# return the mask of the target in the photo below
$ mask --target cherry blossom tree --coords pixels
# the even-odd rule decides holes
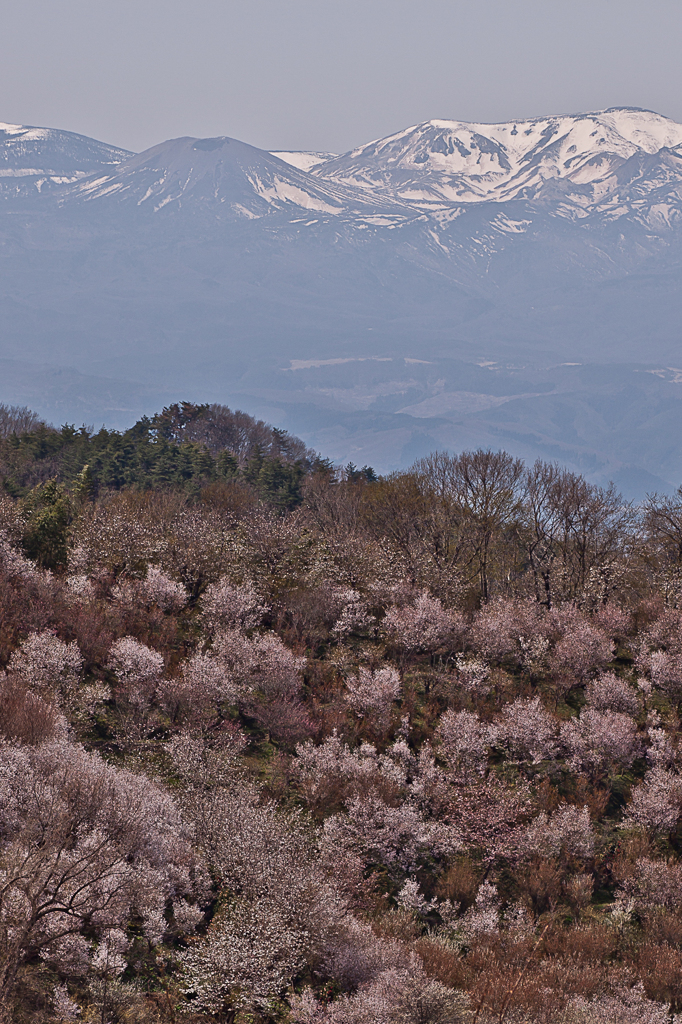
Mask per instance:
[[[136,744],[148,736],[154,725],[152,705],[164,666],[163,656],[132,637],[128,636],[116,641],[110,648],[107,667],[117,679],[116,696],[117,738],[123,745]]]
[[[103,933],[112,928],[125,928],[133,914],[147,921],[160,915],[169,897],[191,893],[194,858],[189,843],[189,836],[172,799],[149,781],[113,768],[79,747],[61,740],[36,747],[0,747],[0,844],[3,872],[0,893],[0,1020],[12,1020],[11,1000],[20,964],[38,952],[59,957],[60,943],[70,937],[81,938],[84,927]],[[68,973],[69,955],[59,968]]]
[[[376,629],[376,618],[368,612],[367,603],[363,601],[359,592],[350,588],[343,588],[335,595],[342,605],[342,609],[333,626],[331,632],[334,637],[340,640],[352,635],[369,635]]]
[[[668,1006],[648,999],[641,984],[637,984],[630,988],[621,988],[613,993],[605,993],[588,1000],[582,996],[574,997],[567,1009],[558,1019],[561,1024],[680,1024],[681,1015],[671,1015]]]
[[[413,604],[407,604],[402,607],[394,606],[389,609],[382,623],[384,630],[393,643],[403,652],[432,652],[443,646],[451,646],[459,641],[464,631],[464,621],[461,615],[445,610],[438,598],[431,597],[427,591],[422,591],[415,599]]]
[[[249,630],[260,625],[268,608],[250,582],[235,586],[226,576],[208,586],[201,600],[202,619],[207,629],[213,633],[221,629],[236,629]]]
[[[112,597],[126,606],[133,607],[141,605],[156,606],[166,612],[177,612],[185,605],[188,595],[183,585],[175,581],[158,566],[149,565],[146,570],[146,576],[142,579],[133,579],[121,580],[112,590]],[[75,579],[83,577],[71,577]]]
[[[221,632],[216,636],[213,647],[214,654],[230,675],[234,683],[250,692],[259,692],[265,699],[277,697],[292,697],[298,693],[302,684],[301,676],[306,660],[293,654],[275,633],[257,634],[249,638],[239,630],[229,629]]]
[[[164,660],[162,655],[129,636],[116,641],[112,646],[109,653],[108,668],[114,673],[123,689],[130,694],[136,691],[142,691],[146,693],[156,686],[164,668]]]
[[[457,922],[457,929],[470,941],[474,936],[489,935],[498,935],[501,913],[501,903],[496,886],[487,879],[480,887],[473,904]]]
[[[550,815],[542,811],[529,825],[522,841],[522,846],[526,855],[558,858],[561,854],[586,859],[591,858],[594,853],[595,839],[588,808],[562,804]]]
[[[674,831],[682,811],[682,778],[663,768],[655,767],[648,771],[643,782],[633,790],[631,799],[627,806],[622,827],[635,827],[642,828],[654,834],[669,834]]]
[[[529,757],[531,764],[536,765],[543,761],[553,761],[559,752],[558,735],[558,722],[542,706],[539,697],[525,699],[521,698],[506,706],[497,725],[498,743],[506,745],[512,757],[524,763]]]
[[[336,815],[326,819],[323,828],[325,845],[349,849],[368,865],[383,865],[393,871],[415,871],[422,859],[429,856],[453,852],[461,847],[458,833],[445,823],[426,819],[413,803],[406,801],[396,807],[391,806],[374,794],[362,799],[354,796],[347,802],[348,813]]]
[[[359,718],[368,720],[373,730],[379,734],[385,733],[389,726],[392,705],[401,696],[401,683],[398,671],[392,665],[373,671],[360,667],[357,677],[349,677],[346,681],[347,692],[344,698]]]
[[[582,712],[579,718],[564,722],[561,727],[561,741],[568,753],[568,763],[573,771],[586,771],[596,773],[607,771],[620,772],[629,767],[643,750],[634,721],[628,715],[618,712],[600,711],[588,706]]]
[[[354,749],[342,741],[335,731],[316,747],[310,740],[296,746],[296,756],[292,764],[292,772],[308,805],[313,808],[326,804],[333,804],[373,791],[381,793],[389,789],[397,792],[406,785],[409,770],[416,762],[403,741],[397,741],[385,754],[379,755],[375,746],[365,742]]]
[[[638,714],[641,708],[641,699],[635,690],[612,672],[607,672],[589,683],[586,688],[586,701],[588,705],[599,711],[610,711],[621,712],[634,717]]]
[[[50,699],[59,701],[69,695],[77,684],[83,661],[76,642],[64,643],[50,629],[39,633],[31,633],[10,658],[8,671],[22,680],[28,688]]]
[[[457,654],[455,660],[457,679],[466,692],[476,697],[484,696],[491,691],[488,682],[490,674],[490,667],[488,663],[478,658],[462,654]]]
[[[532,646],[536,645],[535,657],[542,660],[549,646],[549,640],[553,632],[551,620],[544,614],[536,603],[523,601],[497,600],[484,606],[476,615],[472,624],[468,640],[473,650],[485,660],[498,661],[508,658],[518,665],[528,658]]]
[[[465,710],[458,712],[447,710],[441,718],[438,727],[437,734],[441,742],[441,750],[451,769],[473,769],[483,774],[487,764],[490,748],[494,746],[498,737],[498,726],[482,722],[477,714]]]
[[[279,995],[305,963],[323,955],[326,935],[344,915],[344,902],[326,874],[313,837],[298,815],[281,813],[272,803],[260,804],[257,790],[243,785],[218,792],[196,791],[192,806],[200,845],[223,894],[219,911],[205,935],[192,942],[180,957],[184,989],[196,1007],[209,1012],[235,1012],[238,1008],[259,1009]]]
[[[682,883],[682,865],[671,860],[654,860],[649,857],[639,857],[634,864],[630,866],[625,877],[619,879],[617,898],[619,902],[639,911],[650,911],[659,909],[675,910],[679,905],[679,894]]]
[[[569,673],[581,680],[585,679],[596,672],[603,669],[612,661],[615,651],[615,646],[602,630],[593,625],[574,609],[568,608],[552,613],[564,634],[555,646],[551,660],[556,671]]]
[[[327,1006],[317,1001],[309,989],[292,1001],[293,1024],[469,1024],[473,1017],[466,997],[427,977],[417,960],[407,969],[390,969],[381,973],[377,979],[363,986],[355,994],[342,996]]]
[[[201,733],[219,719],[221,706],[225,704],[231,705],[237,702],[242,691],[221,659],[210,653],[196,653],[182,664],[178,675],[160,682],[156,690],[156,698],[160,706],[170,718],[172,724]]]

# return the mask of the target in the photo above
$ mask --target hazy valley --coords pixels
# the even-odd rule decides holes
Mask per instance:
[[[405,465],[434,448],[502,447],[526,459],[557,459],[600,483],[612,477],[631,496],[676,485],[682,477],[679,350],[682,183],[682,126],[648,110],[619,109],[594,114],[548,117],[498,126],[433,120],[340,155],[269,153],[226,138],[172,140],[136,155],[63,131],[5,125],[0,136],[0,295],[3,307],[0,400],[29,405],[51,420],[128,426],[140,415],[178,398],[229,403],[291,430],[332,460],[370,463],[383,471]]]

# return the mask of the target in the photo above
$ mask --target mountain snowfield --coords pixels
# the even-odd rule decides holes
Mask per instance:
[[[0,360],[0,401],[25,402],[53,420],[125,425],[164,402],[184,397],[229,402],[290,429],[333,458],[391,470],[436,447],[502,446],[524,457],[558,459],[602,482],[612,477],[634,495],[679,484],[682,467],[682,125],[650,110],[615,108],[604,111],[485,124],[433,119],[341,154],[263,150],[228,137],[172,139],[137,154],[59,129],[0,124],[0,296],[3,308]]]
[[[51,129],[30,127],[0,122],[0,196],[10,185],[10,191],[27,190],[33,192],[65,185],[95,172],[110,169],[132,154],[127,151],[98,142],[73,133]]]
[[[621,107],[591,114],[550,117],[491,125],[439,120],[431,120],[312,166],[314,175],[371,190],[391,190],[398,198],[419,204],[501,202],[517,198],[535,198],[542,194],[548,182],[559,180],[573,190],[579,206],[598,202],[617,188],[629,161],[639,156],[657,154],[666,149],[675,157],[682,158],[682,125],[652,112]]]

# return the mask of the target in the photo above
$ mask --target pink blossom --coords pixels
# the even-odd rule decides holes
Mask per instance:
[[[458,681],[467,692],[475,696],[484,696],[491,691],[487,681],[490,675],[490,666],[485,662],[477,658],[461,654],[457,654],[455,660]]]
[[[202,598],[202,619],[211,633],[221,629],[232,629],[237,628],[248,630],[260,625],[268,608],[250,582],[239,585],[233,585],[227,577],[223,577],[219,581],[208,586]]]
[[[487,762],[489,750],[497,741],[498,731],[496,726],[483,723],[477,714],[467,711],[456,712],[449,710],[442,715],[437,732],[441,742],[441,749],[451,768],[458,766],[470,766],[481,772]]]
[[[128,690],[138,687],[148,687],[156,684],[163,670],[164,664],[163,656],[138,641],[132,637],[128,636],[116,641],[112,646],[109,652],[108,667],[117,677],[123,686]]]
[[[550,623],[535,603],[509,600],[499,600],[484,606],[477,614],[471,627],[469,641],[473,650],[484,659],[498,661],[509,658],[518,663],[530,660],[542,661],[549,646]]]
[[[183,607],[187,600],[188,595],[183,585],[175,581],[157,566],[148,565],[146,578],[141,581],[139,589],[149,603],[154,604],[165,611],[176,611]]]
[[[631,716],[637,715],[641,708],[641,701],[636,691],[612,672],[607,672],[588,684],[586,688],[586,700],[588,705],[599,711],[609,711],[622,712]]]
[[[627,806],[623,827],[638,827],[643,828],[655,834],[668,834],[675,829],[682,809],[682,778],[662,768],[652,768],[647,773],[643,782],[633,790],[631,799]]]
[[[337,926],[325,937],[319,968],[328,976],[338,980],[344,987],[351,988],[370,983],[384,971],[396,967],[407,968],[411,962],[411,958],[404,946],[398,942],[376,936],[368,923],[350,915],[340,918]]]
[[[454,788],[450,796],[450,803],[446,813],[448,821],[467,849],[480,851],[485,861],[490,862],[498,858],[511,859],[517,858],[522,847],[522,839],[532,806],[530,792],[526,786],[517,784],[512,786],[492,776],[480,780],[472,776],[461,785]]]
[[[453,1024],[470,1018],[467,996],[446,987],[437,981],[427,978],[419,962],[415,961],[406,969],[391,968],[384,971],[374,980],[362,986],[353,995],[343,995],[326,1006],[317,1001],[309,989],[292,999],[292,1024],[426,1024]]]
[[[180,676],[162,681],[157,688],[156,694],[159,704],[174,722],[182,721],[189,727],[201,729],[216,718],[219,706],[224,703],[233,704],[238,700],[240,689],[222,661],[213,655],[197,653],[182,664]]]
[[[680,1024],[678,1014],[671,1018],[667,1004],[661,1004],[647,998],[642,983],[630,988],[622,988],[613,993],[607,993],[599,995],[590,1000],[577,996],[572,999],[566,1011],[557,1019],[559,1024]]]
[[[77,963],[87,951],[82,945],[76,950],[63,939],[95,929],[104,937],[110,930],[125,929],[133,915],[144,920],[162,912],[169,897],[193,891],[190,873],[195,860],[188,842],[189,836],[172,799],[149,780],[114,768],[77,746],[64,741],[45,743],[38,747],[0,747],[0,855],[3,866],[3,900],[0,909],[0,941],[5,954],[18,963],[28,950],[41,953],[64,973],[83,971]]]
[[[579,719],[573,719],[561,725],[561,740],[568,753],[568,762],[573,771],[597,771],[612,770],[621,771],[629,767],[642,752],[642,745],[638,737],[636,725],[630,717],[622,713],[609,711],[603,712],[588,706],[583,709]]]
[[[566,610],[555,615],[558,624],[564,631],[563,635],[556,645],[553,653],[552,662],[557,671],[570,673],[578,678],[583,679],[602,669],[613,660],[615,646],[602,630],[594,626],[585,618],[579,615],[573,610]]]
[[[342,604],[342,609],[331,631],[333,636],[340,640],[352,635],[366,635],[372,633],[376,626],[376,619],[369,612],[365,603],[358,592],[350,588],[339,589],[335,596]]]
[[[82,1012],[80,1006],[69,996],[67,986],[63,984],[59,986],[55,986],[53,996],[53,1005],[55,1013],[61,1022],[66,1022],[77,1021]]]
[[[76,642],[64,643],[51,631],[47,630],[40,633],[31,633],[9,660],[8,671],[20,677],[30,689],[56,696],[73,688],[76,683],[82,666],[83,660]]]
[[[362,858],[366,864],[381,863],[388,867],[406,871],[414,871],[423,857],[447,851],[451,852],[460,848],[456,833],[443,823],[427,821],[413,804],[406,802],[397,807],[388,806],[378,796],[370,795],[364,798],[354,797],[348,803],[348,815],[333,815],[324,822],[324,844],[337,844]]]
[[[438,598],[431,597],[426,590],[418,595],[413,604],[402,607],[393,606],[387,613],[383,621],[383,628],[394,643],[401,649],[407,652],[418,651],[432,652],[442,646],[455,643],[464,630],[463,619],[459,614],[445,610]]]
[[[499,741],[506,743],[512,755],[523,760],[529,756],[533,764],[555,759],[559,751],[558,738],[558,723],[542,706],[539,697],[525,699],[521,698],[505,707],[497,725]]]
[[[590,858],[594,852],[594,835],[587,806],[580,808],[563,803],[549,816],[543,812],[532,821],[527,830],[522,841],[522,846],[526,854],[532,856],[557,857],[562,853],[573,857]]]
[[[682,866],[670,860],[654,860],[645,857],[637,860],[634,866],[634,871],[620,882],[618,896],[619,901],[631,903],[633,909],[649,910],[655,908],[675,909],[679,907],[679,896],[682,886]]]
[[[398,671],[392,665],[373,671],[360,667],[357,677],[349,677],[346,681],[347,692],[344,698],[359,718],[368,718],[374,728],[379,732],[383,732],[389,727],[392,704],[401,696],[401,683]]]
[[[632,625],[632,620],[630,614],[614,605],[610,603],[600,607],[594,614],[593,618],[598,627],[609,637],[613,640],[626,636],[630,630]]]
[[[246,690],[257,691],[265,697],[292,697],[298,693],[302,685],[301,674],[306,662],[304,658],[295,656],[275,633],[257,634],[249,638],[238,629],[229,629],[221,632],[216,636],[213,647],[214,654],[230,675],[234,683]]]
[[[499,933],[500,907],[500,901],[497,888],[494,884],[487,880],[482,883],[479,889],[474,903],[466,912],[459,922],[459,927],[467,938],[483,934],[493,935]]]

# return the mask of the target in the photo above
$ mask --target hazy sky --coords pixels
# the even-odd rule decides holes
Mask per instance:
[[[624,104],[651,108],[682,121],[682,0],[352,0],[1,0],[2,58],[0,65],[0,120],[65,128],[136,150],[179,135],[230,135],[261,147],[341,151],[428,118],[497,121],[556,112],[574,112]]]

